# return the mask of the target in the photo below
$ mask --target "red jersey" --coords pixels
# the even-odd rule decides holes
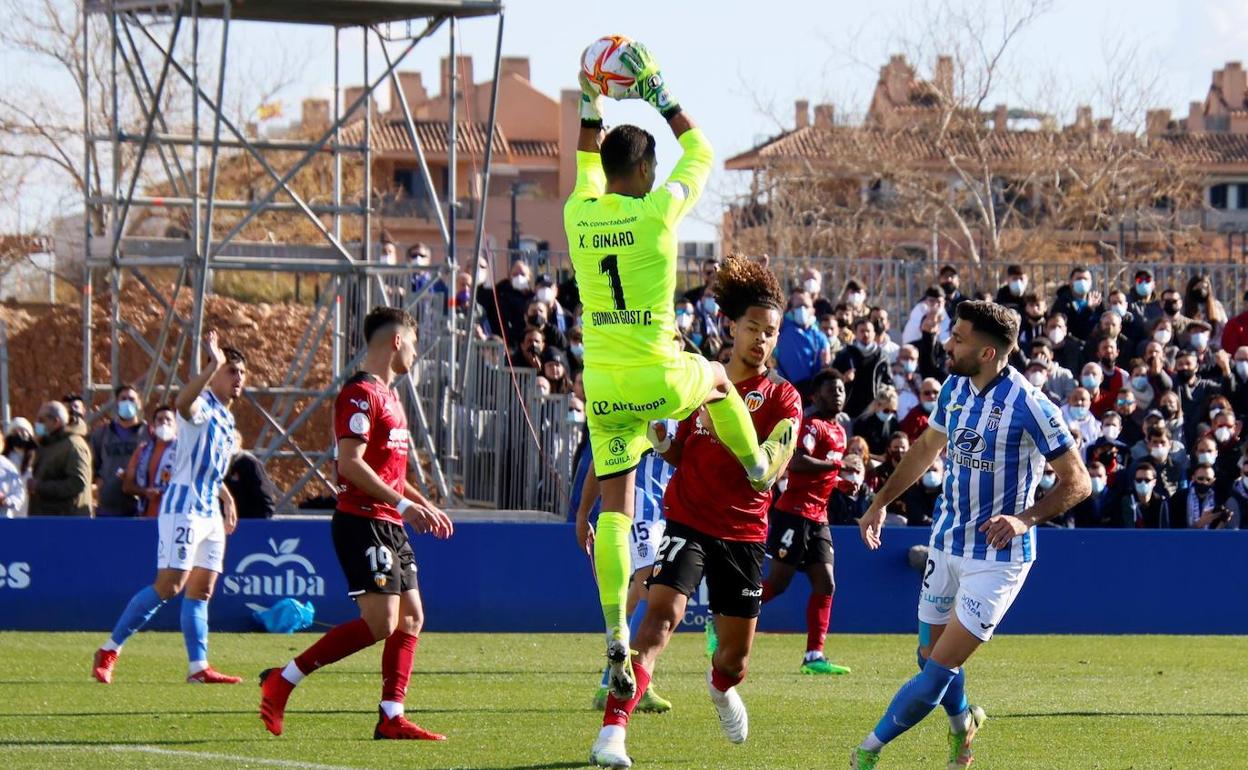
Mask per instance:
[[[401,403],[394,392],[371,373],[359,372],[347,381],[336,400],[334,410],[334,427],[337,440],[355,438],[365,442],[364,460],[377,474],[384,483],[400,494],[404,494],[409,438],[406,417]],[[354,486],[348,479],[339,478],[337,511],[402,524],[402,519],[395,507],[378,501]]]
[[[680,422],[674,440],[682,445],[679,463],[664,495],[665,517],[713,537],[736,541],[764,542],[767,534],[767,515],[773,492],[757,493],[750,485],[740,461],[712,435],[700,409]],[[779,421],[786,418],[801,420],[802,411],[800,397],[792,385],[777,375],[767,371],[735,384],[750,413],[758,436],[768,436]]]
[[[846,448],[845,429],[836,422],[808,416],[802,426],[794,453],[820,460],[828,460],[837,462],[837,469],[811,472],[798,472],[790,466],[786,488],[776,504],[777,509],[807,518],[817,523],[827,523],[827,503],[832,490],[838,479],[840,460]]]

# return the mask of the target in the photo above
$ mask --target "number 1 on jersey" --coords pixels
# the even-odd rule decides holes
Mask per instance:
[[[622,284],[618,268],[618,255],[608,255],[600,261],[600,272],[608,276],[612,291],[615,308],[618,310],[625,310],[626,306]]]

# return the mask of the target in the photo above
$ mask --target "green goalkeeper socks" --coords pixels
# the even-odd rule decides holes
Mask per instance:
[[[749,472],[766,468],[767,461],[760,449],[756,432],[748,409],[735,387],[729,387],[727,397],[706,404],[706,408],[712,420],[717,437],[740,461]]]
[[[621,513],[605,511],[599,514],[594,541],[594,560],[601,605],[609,639],[624,639],[627,634],[627,622],[626,611],[628,585],[631,572],[630,546],[629,542],[632,519]]]

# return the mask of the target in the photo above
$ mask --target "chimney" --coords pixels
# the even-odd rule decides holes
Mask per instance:
[[[1240,61],[1231,61],[1226,64],[1223,74],[1223,95],[1231,111],[1245,110],[1245,93],[1246,87],[1245,72]]]
[[[994,133],[1003,134],[1008,130],[1008,110],[1006,105],[1002,104],[995,105],[993,120],[993,127]]]
[[[1078,131],[1089,132],[1093,129],[1092,118],[1092,110],[1090,106],[1086,105],[1081,105],[1077,107],[1076,118],[1073,128]]]
[[[829,130],[833,128],[834,122],[834,107],[830,104],[819,104],[814,107],[814,126],[820,129]]]
[[[906,104],[909,100],[909,87],[913,74],[904,56],[900,54],[893,54],[883,72],[886,87],[890,100],[895,104]]]
[[[1146,116],[1146,135],[1150,137],[1160,136],[1168,132],[1171,118],[1171,114],[1169,109],[1156,109],[1147,111]]]
[[[348,86],[342,90],[343,98],[342,109],[345,117],[346,111],[364,94],[366,90],[364,86]],[[348,117],[348,121],[351,120],[362,119],[364,114],[364,105],[360,105],[352,115]],[[375,99],[370,98],[369,101],[371,109],[376,109],[376,104]]]
[[[1204,133],[1205,129],[1204,112],[1204,102],[1196,101],[1189,102],[1189,114],[1186,123],[1186,128],[1189,133],[1197,134]]]
[[[418,72],[397,72],[400,87],[411,111],[415,114],[420,106],[428,100],[428,94],[423,84],[422,74]],[[395,85],[392,79],[391,88],[390,110],[395,111],[402,110]]]
[[[810,124],[809,101],[805,99],[800,99],[795,101],[795,129],[800,129],[805,128]]]
[[[329,127],[331,115],[329,99],[322,99],[311,98],[302,100],[300,126],[315,133],[321,133]]]
[[[530,80],[530,61],[528,57],[503,57],[501,64],[500,75],[505,77],[510,74],[514,74],[527,81]]]
[[[1112,134],[1113,130],[1112,118],[1103,118],[1096,121],[1096,129],[1099,134],[1108,135]]]
[[[953,94],[953,83],[954,75],[953,60],[951,56],[945,55],[938,56],[934,77],[934,84],[943,98],[947,99]]]
[[[457,76],[459,88],[458,93],[463,94],[468,87],[475,83],[473,78],[472,57],[467,55],[459,55],[457,59]],[[450,57],[442,57],[440,62],[441,72],[441,89],[440,96],[446,97],[450,92],[449,82],[450,78]]]

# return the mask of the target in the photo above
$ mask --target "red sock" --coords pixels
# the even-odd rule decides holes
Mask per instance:
[[[294,659],[296,666],[306,675],[370,646],[375,643],[373,633],[362,617],[352,621],[338,625],[331,629],[309,648]]]
[[[808,633],[807,642],[807,652],[822,652],[824,648],[824,641],[829,625],[833,599],[832,595],[811,593],[806,608],[806,620]]]
[[[769,580],[763,582],[761,599],[761,603],[766,603],[773,599],[777,594]]]
[[[408,683],[410,679],[415,652],[418,644],[418,636],[397,630],[385,640],[382,657],[382,666],[383,684],[381,701],[404,702]]]
[[[603,726],[616,725],[626,728],[630,717],[647,688],[652,675],[644,669],[637,661],[633,659],[632,666],[637,685],[635,697],[627,701],[622,701],[609,693],[604,713]]]
[[[744,679],[744,675],[738,676],[733,676],[728,674],[713,666],[712,665],[711,676],[711,681],[713,686],[721,692],[725,692],[735,686],[741,683]]]

